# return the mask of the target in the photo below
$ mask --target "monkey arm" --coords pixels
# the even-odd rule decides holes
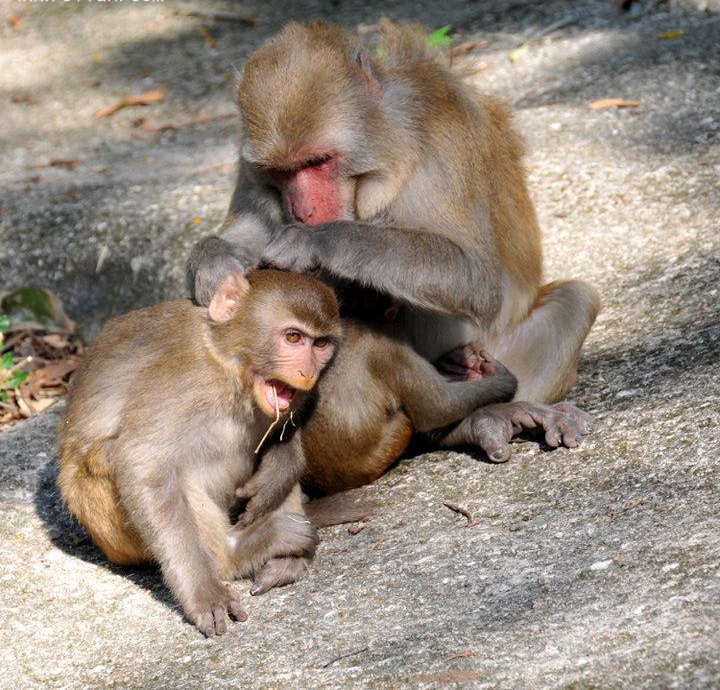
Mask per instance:
[[[302,446],[300,430],[295,430],[292,438],[284,443],[275,441],[263,455],[259,468],[247,483],[236,490],[236,498],[249,501],[244,511],[239,517],[237,522],[238,528],[243,528],[254,522],[259,518],[272,512],[283,503],[299,480],[305,468],[305,458]]]
[[[134,471],[132,467],[142,467],[144,463],[131,463],[129,454],[125,453],[124,461],[115,464],[120,468],[117,477],[120,494],[136,526],[160,565],[165,580],[189,619],[206,635],[223,634],[227,628],[225,613],[229,613],[238,620],[244,620],[246,616],[234,594],[222,584],[212,554],[204,545],[191,497],[185,491],[182,475],[176,467],[158,476],[157,467],[148,475]],[[157,448],[145,446],[136,450],[146,457],[157,456]]]
[[[338,221],[317,226],[291,225],[276,231],[262,255],[262,262],[279,268],[301,272],[321,268],[337,276],[375,289],[423,309],[467,318],[484,323],[490,323],[500,308],[500,273],[496,262],[484,261],[479,251],[470,251],[443,236],[426,231],[361,224],[349,221]]]
[[[435,368],[409,348],[399,345],[398,350],[392,357],[393,365],[394,386],[401,405],[411,422],[416,432],[423,433],[449,426],[470,415],[474,410],[485,405],[510,401],[517,390],[517,381],[513,374],[486,352],[481,351],[478,355],[481,360],[482,378],[472,381],[448,381]],[[387,361],[387,345],[382,356]]]

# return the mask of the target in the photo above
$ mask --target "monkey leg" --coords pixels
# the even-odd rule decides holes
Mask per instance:
[[[581,281],[566,281],[544,285],[529,316],[510,332],[504,334],[486,346],[517,376],[519,386],[514,402],[487,406],[472,413],[440,441],[441,446],[477,445],[481,447],[494,462],[507,461],[511,454],[509,443],[513,436],[524,430],[542,430],[547,445],[575,447],[592,426],[591,417],[571,404],[561,403],[551,406],[542,403],[558,400],[568,391],[574,381],[580,350],[600,308],[600,300],[594,288]],[[477,377],[476,347],[467,346],[456,350],[441,359],[440,368],[451,376],[462,378],[464,369],[469,380]]]
[[[353,409],[346,407],[336,408],[321,401],[314,413],[308,426],[303,429],[303,444],[305,451],[307,467],[301,483],[311,494],[324,495],[359,487],[375,481],[394,463],[398,460],[407,447],[413,435],[412,425],[406,415],[399,411],[388,414],[385,410],[370,407],[358,406],[353,415],[357,427],[349,428],[341,410]]]
[[[74,515],[96,544],[111,562],[125,566],[136,565],[149,562],[152,558],[141,537],[131,524],[120,502],[118,491],[106,461],[106,440],[97,441],[83,452],[80,444],[72,440],[64,439],[60,446],[58,486],[70,512]]]
[[[572,280],[547,284],[541,288],[535,303],[526,319],[494,341],[486,344],[487,349],[505,365],[518,378],[518,387],[514,400],[527,400],[544,403],[551,403],[559,400],[568,392],[574,381],[581,347],[600,309],[600,299],[596,290],[584,281]]]
[[[273,587],[291,583],[302,577],[314,555],[318,543],[317,530],[304,514],[300,486],[296,485],[282,506],[269,515],[244,528],[231,527],[227,538],[228,554],[234,570],[234,577],[254,577],[255,583],[251,589],[251,594],[260,594]]]

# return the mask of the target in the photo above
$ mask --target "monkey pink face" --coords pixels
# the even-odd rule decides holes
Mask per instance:
[[[290,217],[298,222],[310,225],[316,225],[341,219],[346,217],[347,196],[339,167],[339,157],[337,153],[327,153],[320,155],[306,158],[300,165],[291,169],[271,169],[267,171],[281,189]]]
[[[271,364],[272,376],[267,378],[258,375],[255,380],[254,393],[256,401],[261,410],[270,416],[275,417],[277,412],[282,414],[288,410],[297,390],[309,391],[316,383],[319,375],[329,362],[335,350],[335,343],[327,336],[314,337],[297,327],[290,327],[278,334],[278,341],[275,346]]]

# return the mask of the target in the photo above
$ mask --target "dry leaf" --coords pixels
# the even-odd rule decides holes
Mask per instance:
[[[145,118],[138,118],[132,121],[132,126],[143,130],[143,131],[155,133],[156,132],[174,131],[178,128],[173,124],[154,125]]]
[[[11,97],[11,101],[16,104],[29,105],[33,105],[39,103],[36,99],[29,95],[17,95]]]
[[[478,652],[468,649],[461,652],[452,655],[448,657],[448,661],[450,661],[465,658],[470,658],[476,656]]]
[[[81,159],[77,158],[72,159],[56,159],[50,160],[49,165],[53,167],[59,167],[64,168],[68,170],[73,170],[77,163],[81,162]]]
[[[600,110],[616,108],[629,108],[638,107],[642,104],[638,101],[625,100],[618,98],[607,98],[594,101],[588,104],[588,107],[592,110]]]
[[[77,197],[77,190],[76,185],[70,184],[67,189],[64,195],[64,198],[69,201],[74,201]]]
[[[682,37],[685,33],[681,30],[668,30],[657,35],[658,40],[673,40]]]
[[[212,48],[216,47],[217,43],[210,30],[208,27],[203,27],[202,32],[205,39],[207,45]]]
[[[114,103],[96,112],[95,117],[99,119],[107,118],[119,110],[126,107],[151,105],[159,103],[164,100],[165,92],[163,88],[158,88],[133,96],[124,96]]]
[[[62,350],[68,347],[68,342],[67,338],[64,334],[56,333],[45,335],[40,338],[43,343],[55,349]]]
[[[21,18],[16,15],[12,14],[7,18],[7,25],[12,29],[16,30],[20,28],[22,23]]]
[[[477,40],[472,40],[463,42],[452,48],[451,55],[454,57],[459,57],[467,53],[476,49],[486,47],[488,42],[482,38]]]

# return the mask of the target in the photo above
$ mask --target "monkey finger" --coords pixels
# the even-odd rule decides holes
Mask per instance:
[[[250,510],[246,509],[238,518],[235,526],[238,529],[244,529],[249,526],[255,521],[256,517],[255,511]]]
[[[248,614],[241,607],[239,601],[234,598],[229,600],[227,605],[228,613],[232,619],[239,622],[243,622],[247,620]]]
[[[553,405],[553,409],[567,415],[573,419],[581,435],[586,435],[592,431],[595,423],[593,418],[591,415],[570,403],[564,402]]]
[[[229,583],[222,583],[227,593],[225,605],[227,612],[232,619],[239,622],[243,622],[247,620],[248,615],[242,608],[239,600],[232,587]]]
[[[498,463],[503,463],[508,461],[511,457],[512,453],[509,443],[512,433],[512,427],[499,418],[489,417],[478,419],[473,429],[476,439],[476,443],[487,455],[491,462]],[[506,427],[510,427],[509,432]]]
[[[213,614],[210,610],[197,615],[195,618],[195,624],[202,634],[209,638],[215,636],[215,624]]]
[[[212,613],[214,620],[214,624],[215,634],[219,636],[225,634],[227,631],[227,619],[225,606],[215,606]]]
[[[245,500],[249,500],[255,495],[257,490],[256,491],[255,487],[249,482],[242,486],[238,487],[235,491],[235,496],[240,499]]]
[[[453,380],[464,381],[468,379],[468,369],[465,367],[447,362],[442,362],[435,365],[439,372],[453,379]]]

